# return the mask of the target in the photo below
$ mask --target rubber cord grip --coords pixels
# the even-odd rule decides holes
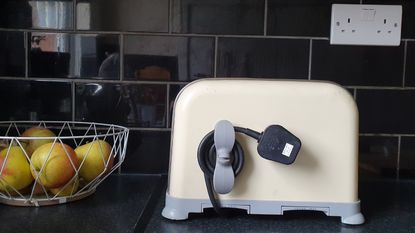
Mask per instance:
[[[220,203],[217,199],[215,193],[213,189],[213,177],[216,161],[216,150],[214,144],[214,131],[211,131],[203,138],[199,145],[197,154],[198,160],[199,165],[204,174],[205,182],[207,189],[209,198],[215,211],[222,216],[226,215],[226,214],[221,207]],[[244,152],[239,142],[235,139],[235,143],[231,152],[231,162],[235,177],[240,173],[244,164]]]

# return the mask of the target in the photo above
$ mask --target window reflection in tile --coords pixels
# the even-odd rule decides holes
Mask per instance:
[[[67,0],[47,0],[49,1],[41,0],[5,0],[7,1],[2,1],[0,9],[0,27],[8,28],[37,29],[73,29],[73,1]]]
[[[77,0],[77,29],[82,30],[130,31],[166,32],[168,31],[168,10],[169,4],[168,0],[96,0]]]
[[[124,76],[128,79],[133,80],[137,79],[144,80],[161,80],[166,81],[170,80],[179,81],[187,81],[205,77],[212,77],[213,73],[214,39],[202,37],[178,37],[156,36],[126,36],[124,46],[124,56],[125,65]]]
[[[23,32],[15,32],[1,31],[0,34],[0,76],[19,76],[24,77],[25,73],[25,63],[24,40],[24,36]]]
[[[29,77],[73,77],[77,78],[92,77],[103,79],[119,79],[119,50],[118,35],[78,34],[32,32],[29,36],[30,42],[29,65]]]
[[[44,82],[13,80],[0,80],[0,99],[7,100],[2,102],[3,109],[0,113],[0,120],[71,120],[71,111],[72,107],[71,94],[71,84],[64,82]]]
[[[182,33],[203,33],[226,34],[263,34],[264,12],[264,1],[256,0],[246,0],[242,1],[236,0],[173,0],[172,20],[173,32]]]
[[[89,83],[85,84],[77,84],[76,89],[76,120],[119,124],[127,126],[144,127],[165,127],[166,123],[166,85],[130,85],[110,84]]]

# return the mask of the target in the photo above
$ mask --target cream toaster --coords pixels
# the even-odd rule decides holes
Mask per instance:
[[[319,81],[307,81],[215,78],[195,81],[183,88],[176,98],[173,111],[169,174],[165,203],[162,215],[166,218],[174,220],[183,220],[189,218],[189,213],[202,213],[205,208],[213,208],[219,213],[226,208],[244,209],[250,214],[282,215],[285,211],[300,210],[309,210],[322,211],[328,216],[340,216],[342,223],[355,225],[364,223],[364,218],[360,210],[360,201],[358,197],[358,111],[355,103],[348,91],[334,83]]]

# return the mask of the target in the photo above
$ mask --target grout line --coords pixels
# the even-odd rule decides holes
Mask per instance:
[[[399,177],[400,169],[400,163],[401,147],[401,136],[398,136],[398,144],[397,159],[396,171],[397,173],[397,179],[401,178]]]
[[[406,70],[407,54],[407,42],[405,39],[404,44],[404,50],[403,65],[403,70],[402,85],[403,89],[405,86],[405,82]]]
[[[172,0],[168,0],[168,34],[172,34],[172,6],[173,8]]]
[[[213,73],[213,77],[215,77],[216,79],[217,75],[217,68],[218,52],[218,37],[215,37],[214,46],[214,62],[213,67],[214,65],[213,69],[214,67]]]
[[[119,36],[119,78],[122,82],[124,79],[124,36],[125,35],[121,34]]]
[[[216,36],[234,38],[254,38],[287,39],[306,39],[325,40],[329,40],[329,37],[321,37],[299,36],[286,36],[266,35],[268,36],[260,35],[242,35],[220,34],[208,34],[186,33],[178,33],[158,32],[144,32],[122,31],[104,31],[82,30],[75,30],[77,31],[69,30],[45,29],[20,29],[0,28],[0,31],[11,31],[34,32],[51,33],[55,34],[57,33],[80,34],[116,34],[131,35],[154,36],[175,36],[180,37],[178,36],[187,37],[214,37]]]
[[[401,87],[383,86],[342,86],[345,88],[353,89],[353,88],[365,90],[365,89],[382,90],[415,90],[415,87]]]
[[[363,0],[360,0],[360,4],[362,4]]]
[[[355,89],[357,88],[353,89],[353,97],[356,103],[357,99],[357,89]]]
[[[171,88],[170,84],[167,84],[166,91],[166,114],[165,112],[166,120],[166,128],[170,127],[170,111],[169,113],[170,105],[169,103],[170,99],[170,86]]]
[[[75,104],[76,100],[75,98],[76,92],[76,86],[75,82],[72,82],[71,85],[71,89],[72,99],[71,97],[72,103],[72,121],[75,121],[76,115],[75,117],[76,105],[75,107],[76,103]]]
[[[312,49],[313,39],[310,39],[309,46],[309,59],[308,74],[308,80],[311,80],[311,76],[312,60]]]
[[[127,128],[131,131],[160,131],[167,132],[171,130],[170,126],[169,128],[151,128],[135,127],[129,127]]]
[[[29,68],[29,49],[32,49],[29,47],[28,32],[24,32],[24,45],[25,61],[25,78],[29,77],[28,76]]]
[[[268,0],[265,0],[264,5],[264,20],[263,31],[263,35],[266,36],[267,34],[267,29],[268,13]]]

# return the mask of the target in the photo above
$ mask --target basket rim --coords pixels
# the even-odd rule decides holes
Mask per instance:
[[[32,137],[10,136],[1,136],[0,134],[0,139],[18,139],[23,140],[46,139],[68,139],[91,138],[99,138],[101,137],[112,136],[126,133],[130,130],[126,127],[114,124],[101,123],[95,122],[68,121],[0,121],[0,125],[5,124],[40,124],[63,124],[62,127],[66,124],[74,124],[83,125],[91,127],[91,125],[95,125],[95,127],[105,127],[110,128],[112,127],[119,132],[110,133],[110,132],[103,134],[86,135],[74,136],[75,135],[69,136],[58,136],[48,137],[40,136]]]

